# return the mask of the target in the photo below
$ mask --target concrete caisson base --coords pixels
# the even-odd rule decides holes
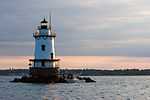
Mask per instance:
[[[29,74],[31,77],[38,78],[48,78],[57,77],[59,72],[58,73],[58,68],[57,67],[55,68],[40,68],[30,67],[30,71]]]

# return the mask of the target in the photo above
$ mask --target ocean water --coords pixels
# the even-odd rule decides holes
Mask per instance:
[[[8,82],[14,78],[14,76],[0,76],[0,100],[150,100],[150,76],[101,76],[91,77],[97,81],[96,83],[78,83],[66,84],[62,83],[54,84],[39,84],[19,83],[14,83]]]

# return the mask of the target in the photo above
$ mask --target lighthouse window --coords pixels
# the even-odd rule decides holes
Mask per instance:
[[[45,51],[45,45],[41,45],[42,52],[43,51]]]

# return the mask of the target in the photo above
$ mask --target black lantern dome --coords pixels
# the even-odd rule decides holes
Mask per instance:
[[[47,29],[48,25],[48,21],[46,21],[45,17],[41,22],[41,29]]]

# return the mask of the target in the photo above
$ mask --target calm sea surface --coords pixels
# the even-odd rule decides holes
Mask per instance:
[[[12,83],[8,82],[14,78],[15,77],[7,76],[0,76],[0,100],[150,100],[150,76],[105,76],[91,77],[97,81],[96,83],[82,83],[64,84],[63,83],[57,84],[40,84]]]

